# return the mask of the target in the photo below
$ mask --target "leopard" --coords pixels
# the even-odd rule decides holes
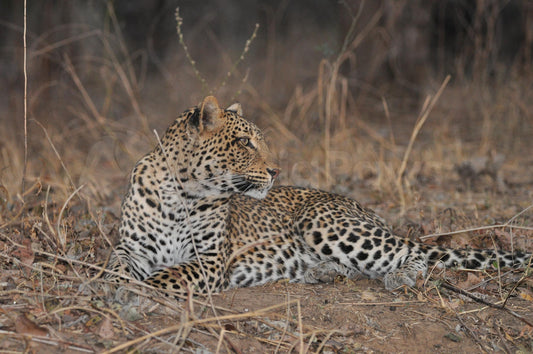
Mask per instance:
[[[332,283],[338,275],[353,278],[361,275],[382,280],[386,289],[392,291],[404,286],[414,287],[418,277],[426,277],[430,267],[460,267],[468,269],[499,267],[521,268],[530,266],[532,254],[524,251],[510,251],[487,249],[454,249],[425,243],[396,235],[381,217],[352,198],[316,189],[293,186],[273,186],[280,173],[260,128],[244,118],[241,105],[236,103],[223,110],[214,96],[207,96],[200,104],[185,111],[170,126],[159,140],[153,150],[139,160],[131,172],[128,190],[122,202],[119,230],[120,239],[111,256],[108,265],[110,279],[136,279],[163,290],[181,294],[198,294],[215,293],[234,288],[256,286],[284,279],[296,283]]]

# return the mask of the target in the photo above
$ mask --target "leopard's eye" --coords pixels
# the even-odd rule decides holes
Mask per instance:
[[[239,138],[238,139],[239,143],[243,146],[247,147],[254,148],[254,147],[249,138],[247,137],[241,137]]]

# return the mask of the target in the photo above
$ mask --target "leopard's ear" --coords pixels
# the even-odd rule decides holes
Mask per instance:
[[[235,113],[240,116],[243,116],[242,108],[240,103],[234,103],[225,110],[230,111],[231,111]]]
[[[218,129],[223,123],[223,112],[220,108],[218,102],[216,98],[212,96],[207,96],[203,101],[200,106],[200,110],[198,120],[198,131],[201,133],[205,131],[214,131]]]

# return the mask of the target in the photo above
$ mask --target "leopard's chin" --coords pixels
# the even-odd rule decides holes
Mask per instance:
[[[258,199],[264,199],[266,196],[270,188],[266,189],[253,189],[246,192],[244,194],[253,198]]]

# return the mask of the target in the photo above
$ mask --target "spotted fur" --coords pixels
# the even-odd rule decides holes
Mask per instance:
[[[183,293],[190,290],[198,293],[215,292],[234,287],[254,286],[281,279],[306,283],[331,282],[337,274],[352,277],[359,273],[372,278],[382,278],[387,289],[391,290],[403,285],[413,286],[418,275],[426,275],[429,265],[456,266],[467,268],[486,268],[497,264],[502,267],[523,267],[531,258],[531,253],[484,250],[456,250],[422,244],[393,235],[381,218],[352,199],[314,189],[291,187],[271,187],[280,170],[273,163],[261,132],[256,126],[243,118],[240,105],[234,104],[223,111],[214,97],[206,97],[201,105],[185,112],[170,126],[158,145],[137,163],[131,175],[129,190],[123,202],[120,229],[121,240],[111,257],[110,268],[161,288]]]

